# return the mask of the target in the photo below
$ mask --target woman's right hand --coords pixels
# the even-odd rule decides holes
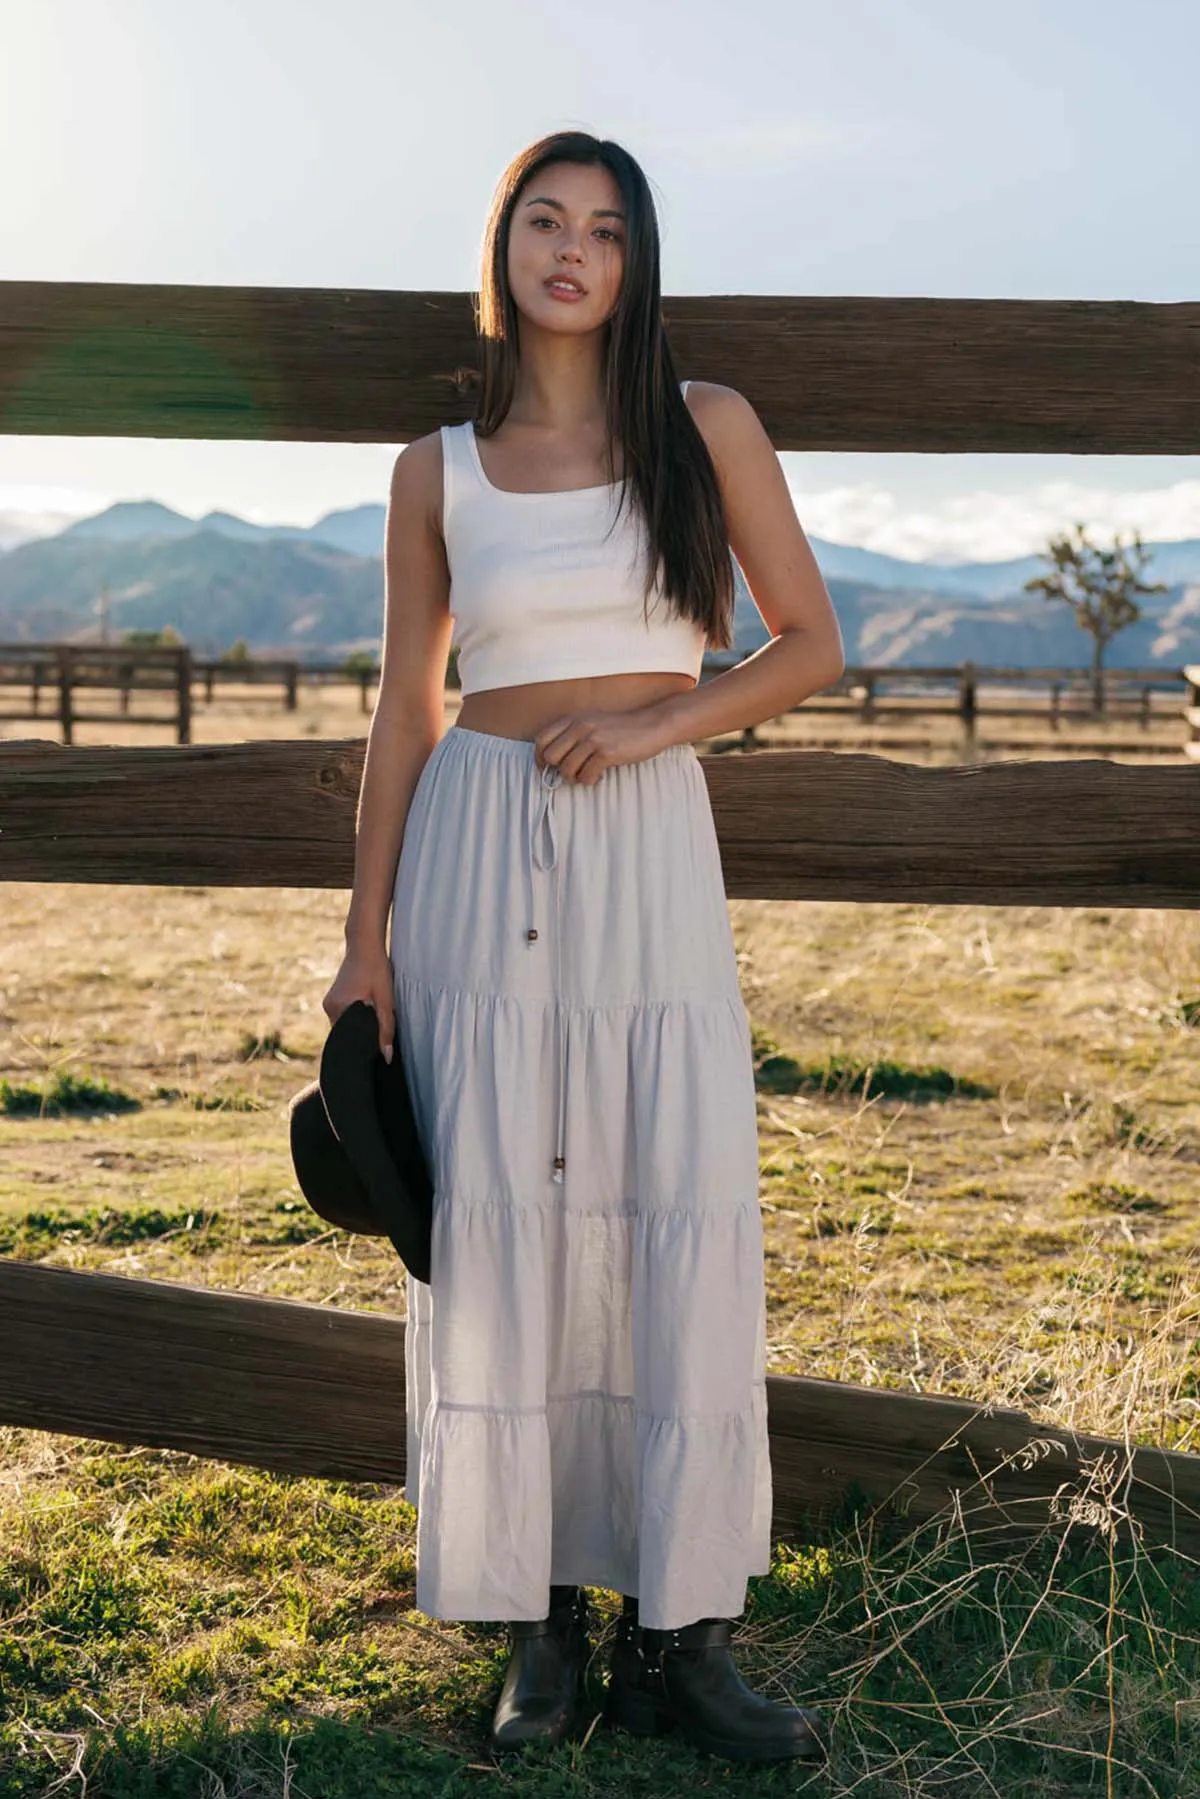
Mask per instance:
[[[378,1017],[380,1050],[387,1062],[392,1062],[395,1019],[393,972],[388,952],[382,940],[369,943],[353,943],[348,947],[335,979],[321,1001],[331,1025],[351,1003],[359,999],[373,1006]]]

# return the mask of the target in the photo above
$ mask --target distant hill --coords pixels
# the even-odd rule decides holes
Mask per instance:
[[[310,526],[258,525],[224,512],[213,512],[194,520],[156,501],[119,502],[97,515],[71,523],[58,535],[128,541],[151,536],[181,537],[205,530],[255,543],[273,539],[327,544],[357,556],[382,557],[386,507],[375,502],[329,513]],[[1009,598],[1020,593],[1024,581],[1044,568],[1036,554],[995,562],[928,563],[914,561],[809,536],[824,575],[878,588],[916,590],[924,594],[988,599]],[[1200,539],[1146,544],[1153,557],[1152,578],[1178,585],[1200,582]],[[0,514],[0,543],[18,543],[17,515]]]
[[[173,626],[202,654],[218,654],[242,637],[254,648],[314,656],[378,647],[382,623],[384,506],[373,503],[333,512],[307,527],[259,525],[219,511],[197,521],[152,500],[120,503],[51,535],[24,540],[0,556],[0,638],[94,636],[97,598],[107,592],[111,630]],[[810,538],[839,618],[847,660],[893,666],[929,662],[1086,665],[1090,648],[1067,608],[1021,592],[1022,583],[1045,564],[1033,555],[998,563],[924,564]],[[1200,660],[1200,540],[1150,546],[1149,577],[1169,582],[1169,592],[1143,600],[1143,621],[1120,635],[1108,653],[1111,667]],[[735,565],[738,581],[735,635],[738,652],[748,653],[767,640],[767,629]]]
[[[382,566],[379,560],[350,555],[322,542],[276,540],[250,541],[208,530],[188,534],[117,541],[71,532],[17,548],[0,558],[0,638],[94,636],[97,600],[102,590],[108,594],[110,628],[115,632],[173,626],[201,653],[218,654],[240,638],[255,647],[271,647],[301,653],[345,645],[376,645],[381,631]]]
[[[358,556],[382,555],[386,509],[376,502],[329,513],[313,526],[260,525],[225,512],[213,511],[196,521],[156,501],[119,502],[101,513],[72,523],[58,535],[84,539],[127,542],[148,538],[180,538],[206,531],[248,542],[278,540],[324,543]]]

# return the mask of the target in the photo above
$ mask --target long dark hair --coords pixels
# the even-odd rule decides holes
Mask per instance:
[[[546,135],[515,156],[499,180],[486,225],[475,323],[482,342],[481,394],[474,421],[481,436],[491,436],[506,416],[514,395],[518,352],[518,314],[508,281],[507,260],[511,220],[521,189],[544,164],[561,161],[607,167],[620,188],[627,218],[624,272],[617,304],[605,328],[604,364],[609,475],[615,477],[614,444],[623,448],[622,507],[630,495],[640,512],[648,543],[644,603],[659,579],[665,602],[679,615],[693,619],[706,630],[710,648],[730,648],[732,641],[734,582],[723,501],[712,458],[682,396],[661,312],[659,230],[650,187],[637,161],[620,144],[571,129]]]

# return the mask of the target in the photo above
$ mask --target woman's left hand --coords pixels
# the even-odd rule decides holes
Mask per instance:
[[[675,740],[666,732],[663,714],[655,705],[623,711],[585,711],[552,720],[534,736],[535,760],[539,767],[556,766],[563,778],[584,785],[595,785],[608,767],[647,760]]]

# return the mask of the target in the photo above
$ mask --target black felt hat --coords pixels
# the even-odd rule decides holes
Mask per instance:
[[[374,1007],[359,999],[345,1008],[331,1026],[322,1053],[319,1078],[296,1094],[290,1102],[290,1141],[294,1168],[303,1194],[318,1215],[340,1227],[361,1234],[389,1237],[409,1272],[428,1284],[430,1274],[433,1183],[418,1135],[397,1037],[390,1064],[380,1052],[378,1020]]]

